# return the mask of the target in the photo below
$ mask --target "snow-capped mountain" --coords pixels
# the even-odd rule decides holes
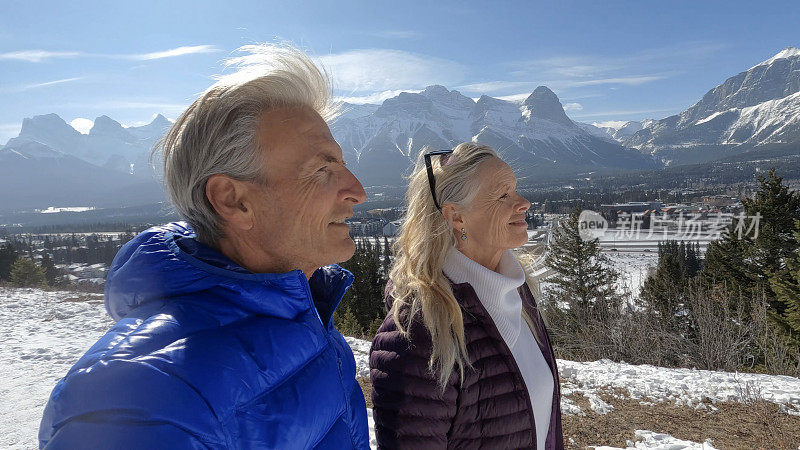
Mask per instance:
[[[591,133],[593,133],[595,129],[600,131],[604,135],[609,137],[618,142],[623,142],[637,132],[652,125],[656,121],[653,119],[646,119],[639,121],[613,121],[595,122],[588,124],[579,123],[580,126]]]
[[[19,136],[9,140],[5,147],[14,147],[31,142],[39,143],[59,152],[76,157],[91,164],[150,179],[152,175],[147,163],[150,151],[160,137],[164,134],[171,124],[165,117],[159,114],[151,123],[143,126],[125,128],[118,122],[106,116],[98,116],[88,134],[81,134],[56,114],[49,114],[24,119]]]
[[[800,48],[789,47],[770,58],[744,72],[730,78],[704,95],[700,101],[680,114],[665,118],[638,132],[625,141],[624,144],[678,163],[685,161],[712,160],[721,156],[753,150],[763,146],[796,143],[800,142]]]
[[[385,101],[370,113],[365,104],[354,107],[355,113],[347,114],[334,121],[331,126],[333,134],[342,147],[345,157],[365,185],[400,185],[403,176],[424,147],[444,149],[465,141],[474,141],[489,145],[500,151],[521,175],[534,177],[547,174],[564,173],[601,168],[626,168],[635,169],[655,167],[652,160],[617,143],[590,133],[568,118],[557,96],[548,87],[540,86],[520,104],[484,96],[476,101],[444,86],[433,85],[418,93],[402,93]]]

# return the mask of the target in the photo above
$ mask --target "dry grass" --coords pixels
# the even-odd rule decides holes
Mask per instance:
[[[598,394],[604,401],[614,406],[614,410],[605,415],[599,415],[590,410],[588,398],[578,393],[567,396],[585,411],[585,416],[566,415],[562,416],[564,437],[567,448],[584,448],[601,445],[627,447],[627,441],[635,441],[635,429],[641,429],[668,434],[677,438],[701,443],[710,438],[716,449],[797,449],[800,444],[800,417],[781,413],[777,404],[753,399],[745,403],[726,402],[713,404],[717,411],[699,409],[667,403],[656,403],[652,405],[641,405],[639,400],[618,398],[626,396],[624,391],[608,392]],[[358,378],[367,400],[367,407],[372,407],[370,396],[371,388],[368,378]]]

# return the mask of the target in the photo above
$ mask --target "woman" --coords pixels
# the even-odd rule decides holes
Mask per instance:
[[[379,448],[520,448],[563,449],[557,370],[547,334],[521,267],[511,250],[527,242],[525,214],[531,204],[516,192],[516,179],[510,167],[489,147],[464,142],[451,151],[432,152],[421,156],[411,178],[407,195],[407,215],[395,246],[396,258],[391,271],[386,300],[390,311],[373,341],[370,358],[376,440]]]

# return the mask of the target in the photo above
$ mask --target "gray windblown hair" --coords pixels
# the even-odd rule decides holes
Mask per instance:
[[[332,101],[331,84],[326,72],[317,67],[311,59],[301,51],[288,45],[259,44],[240,47],[237,52],[243,54],[225,61],[225,69],[234,68],[234,72],[216,77],[217,81],[198,98],[182,113],[153,151],[153,155],[160,152],[163,157],[164,183],[172,203],[181,217],[191,225],[200,241],[213,246],[223,237],[221,219],[205,195],[206,182],[213,174],[223,174],[238,180],[265,181],[256,130],[259,119],[265,112],[282,107],[308,107],[314,110],[326,121],[333,119],[338,111]]]

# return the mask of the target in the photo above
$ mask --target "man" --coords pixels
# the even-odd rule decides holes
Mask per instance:
[[[237,71],[220,79],[179,117],[162,142],[165,185],[175,207],[187,223],[175,223],[146,230],[122,248],[110,268],[106,285],[106,309],[118,322],[76,364],[56,386],[45,409],[39,433],[41,448],[322,448],[326,449],[369,448],[365,402],[355,376],[355,361],[346,342],[333,326],[332,314],[352,280],[351,274],[333,263],[349,260],[355,249],[344,220],[352,215],[353,206],[366,200],[362,185],[344,165],[341,151],[324,120],[331,117],[329,81],[307,57],[296,49],[268,46],[246,46],[246,55],[230,61]]]

